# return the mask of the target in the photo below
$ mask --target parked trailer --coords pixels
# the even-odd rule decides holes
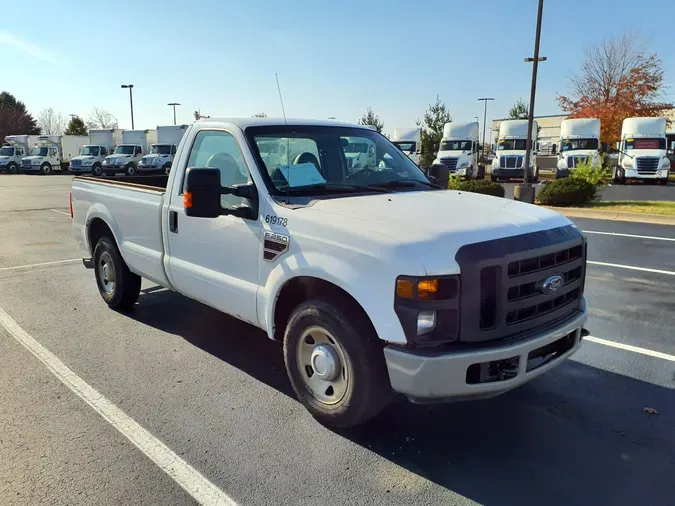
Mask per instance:
[[[5,143],[0,149],[0,172],[5,171],[9,173],[17,173],[20,167],[23,157],[28,156],[30,152],[31,146],[37,143],[38,135],[11,135],[5,137]]]
[[[58,135],[42,135],[37,137],[37,144],[31,151],[30,156],[22,158],[21,171],[26,172],[41,173],[46,175],[55,170],[60,171],[64,171],[68,170],[71,159],[78,155],[81,149],[89,141],[88,136]]]

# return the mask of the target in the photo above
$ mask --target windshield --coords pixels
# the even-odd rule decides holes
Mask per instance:
[[[635,149],[638,150],[644,149],[657,150],[666,150],[666,138],[644,138],[634,139],[630,138],[626,139],[625,146],[626,151]]]
[[[153,145],[151,151],[152,154],[156,154],[169,155],[171,154],[171,145]]]
[[[36,147],[31,150],[31,155],[34,156],[41,156],[46,157],[48,153],[48,147],[44,146],[40,147]]]
[[[100,147],[98,146],[83,146],[80,151],[80,155],[85,156],[98,156],[99,154]]]
[[[445,140],[441,142],[440,149],[442,151],[472,151],[472,141],[468,140],[451,140],[445,141]]]
[[[1,148],[0,149],[0,156],[13,156],[14,154],[14,148],[10,146],[6,146]]]
[[[599,143],[598,139],[592,138],[585,138],[583,139],[563,139],[561,142],[561,151],[582,150],[597,150]]]
[[[498,146],[498,151],[509,150],[526,150],[526,139],[499,139]]]
[[[114,154],[134,155],[135,147],[134,145],[120,145],[115,148]]]
[[[398,141],[392,143],[399,148],[402,151],[406,153],[411,153],[415,152],[416,148],[416,143],[414,142]]]
[[[406,156],[383,136],[374,131],[345,127],[302,126],[298,127],[268,126],[246,128],[246,134],[260,165],[266,168],[265,174],[272,192],[278,194],[291,193],[320,194],[331,188],[334,194],[338,188],[345,189],[367,190],[382,187],[401,189],[428,189],[430,183],[420,169]],[[372,157],[362,159],[344,156],[356,145],[363,145],[372,150]],[[271,143],[279,145],[278,155],[271,157],[265,150]]]

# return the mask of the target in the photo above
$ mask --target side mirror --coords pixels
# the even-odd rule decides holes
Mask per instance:
[[[213,218],[223,215],[231,215],[242,218],[249,219],[253,218],[254,212],[249,206],[239,206],[228,209],[222,209],[220,196],[224,194],[230,194],[252,200],[257,200],[258,196],[256,187],[252,184],[241,185],[230,187],[222,187],[220,183],[220,170],[216,168],[188,168],[186,172],[186,190],[184,194],[184,206],[186,215],[194,217]]]

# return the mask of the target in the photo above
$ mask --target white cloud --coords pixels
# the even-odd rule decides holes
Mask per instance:
[[[4,30],[0,30],[0,45],[7,45],[34,57],[54,64],[58,63],[58,58],[54,55],[44,50],[38,46],[29,42],[24,41]]]

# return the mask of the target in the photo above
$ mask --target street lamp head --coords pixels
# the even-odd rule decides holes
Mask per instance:
[[[133,88],[134,85],[133,84],[130,84],[126,85],[121,85],[121,88]]]
[[[166,105],[171,106],[179,106],[182,104],[178,103],[169,103]]]
[[[485,97],[483,98],[479,98],[476,100],[481,101],[490,101],[495,100],[495,98],[489,97]]]

